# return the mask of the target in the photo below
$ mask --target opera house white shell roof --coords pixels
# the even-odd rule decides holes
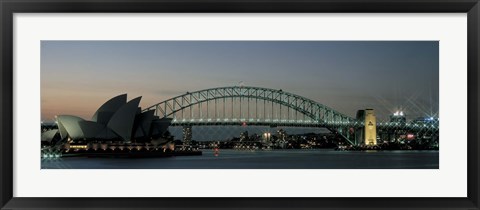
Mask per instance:
[[[51,131],[42,134],[42,141],[48,141],[48,138],[53,138],[58,131],[62,139],[81,140],[114,140],[131,141],[135,139],[147,139],[155,138],[164,134],[171,122],[171,118],[166,118],[160,119],[154,115],[153,110],[144,112],[138,107],[142,97],[135,98],[127,102],[127,94],[122,94],[111,99],[104,103],[94,114],[90,122],[79,117],[70,115],[58,115],[56,120],[59,129],[55,132]]]

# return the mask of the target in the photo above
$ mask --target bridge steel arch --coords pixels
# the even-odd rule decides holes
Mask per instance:
[[[205,103],[216,100],[230,98],[237,98],[258,99],[271,102],[283,106],[290,108],[306,116],[312,120],[308,124],[320,127],[325,127],[334,132],[338,133],[346,139],[349,143],[353,144],[354,139],[350,139],[350,135],[348,131],[348,127],[353,127],[362,126],[363,123],[358,121],[331,108],[310,99],[291,93],[280,90],[259,87],[241,86],[234,86],[230,87],[221,87],[201,90],[193,92],[188,92],[153,105],[142,111],[155,110],[155,115],[161,117],[170,117],[178,112],[191,107]]]
[[[188,92],[184,94],[161,102],[144,109],[143,111],[155,110],[155,115],[162,117],[171,117],[173,114],[189,107],[217,99],[230,98],[244,98],[259,99],[276,103],[293,109],[309,117],[314,124],[327,125],[344,125],[357,123],[356,119],[352,118],[324,105],[307,98],[280,90],[266,88],[239,86],[235,86],[231,87],[223,87],[201,90],[193,92]]]

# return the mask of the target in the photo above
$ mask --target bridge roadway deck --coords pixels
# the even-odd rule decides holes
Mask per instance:
[[[355,122],[324,123],[320,123],[309,121],[302,121],[304,122],[294,121],[294,122],[285,120],[283,121],[257,121],[253,120],[249,121],[235,120],[231,121],[213,120],[173,120],[171,126],[260,126],[281,127],[279,126],[288,127],[340,127],[359,128],[363,127],[363,123]],[[421,123],[413,124],[409,123],[405,124],[391,123],[377,123],[377,129],[394,129],[417,130],[422,130],[429,129],[438,130],[438,124],[427,124]]]

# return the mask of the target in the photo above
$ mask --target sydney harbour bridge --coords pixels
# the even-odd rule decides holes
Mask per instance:
[[[280,89],[273,89],[258,87],[239,86],[221,87],[189,92],[169,99],[153,105],[142,111],[154,110],[156,116],[174,119],[171,126],[183,126],[184,128],[194,126],[233,126],[237,125],[262,126],[314,127],[325,128],[336,134],[340,135],[349,144],[356,145],[361,144],[358,137],[365,126],[365,120],[360,118],[353,118],[315,101]],[[378,136],[382,137],[402,133],[410,133],[416,136],[429,136],[438,139],[439,129],[439,124],[438,120],[406,122],[375,122]]]

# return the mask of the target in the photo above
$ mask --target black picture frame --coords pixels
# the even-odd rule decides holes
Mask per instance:
[[[479,21],[480,5],[478,0],[333,0],[193,0],[90,0],[86,1],[70,0],[0,0],[1,20],[1,91],[0,133],[1,137],[0,152],[1,161],[0,170],[0,209],[65,209],[69,208],[82,209],[479,209],[479,128],[478,124],[479,114],[478,110],[479,88]],[[230,13],[255,13],[259,12],[274,13],[285,12],[289,13],[346,12],[362,13],[366,12],[377,13],[468,13],[468,23],[468,196],[464,198],[23,198],[13,197],[13,157],[12,152],[13,136],[13,91],[13,15],[16,13],[150,13],[157,12],[176,13],[197,12]]]

